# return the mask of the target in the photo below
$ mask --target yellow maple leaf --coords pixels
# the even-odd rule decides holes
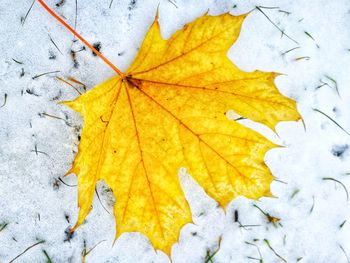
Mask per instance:
[[[226,53],[239,36],[242,23],[246,15],[238,16],[224,14],[217,16],[205,15],[186,25],[167,40],[162,39],[157,18],[150,28],[135,60],[125,74],[116,70],[120,75],[112,78],[72,101],[65,103],[84,117],[84,125],[77,155],[69,172],[78,175],[78,194],[79,216],[74,230],[83,223],[91,208],[96,182],[103,179],[117,197],[114,211],[118,237],[125,232],[141,232],[149,238],[154,247],[170,254],[172,244],[177,241],[181,227],[192,220],[190,210],[179,182],[178,171],[179,167],[186,167],[190,175],[223,207],[239,195],[254,199],[264,196],[271,196],[270,187],[273,177],[264,162],[264,154],[275,145],[255,131],[227,118],[226,113],[231,109],[242,116],[264,124],[273,129],[279,121],[300,119],[294,101],[281,95],[273,83],[277,73],[253,72],[243,72],[229,60]]]

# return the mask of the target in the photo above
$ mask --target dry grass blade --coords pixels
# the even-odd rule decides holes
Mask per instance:
[[[207,251],[206,260],[205,258],[205,263],[213,263],[212,258],[213,260],[213,258],[217,253],[220,249],[221,241],[221,237],[220,238],[219,236],[218,247],[211,255],[209,251]]]
[[[284,262],[287,263],[287,261],[274,250],[267,239],[264,239],[264,241],[272,252],[279,258]]]
[[[269,18],[265,12],[263,12],[261,8],[265,8],[266,9],[267,7],[258,6],[254,7],[265,16],[271,24],[275,27],[281,32],[282,36],[284,35],[285,36],[292,41],[298,45],[299,45],[299,43],[288,35],[289,34],[286,34],[284,30],[283,30],[275,23]],[[273,9],[275,9],[274,7]]]
[[[341,129],[348,135],[350,136],[350,133],[347,131],[339,124],[333,119],[325,113],[318,109],[314,108],[313,109],[313,110],[320,113],[326,117],[330,120]]]
[[[263,258],[259,248],[257,245],[247,241],[244,242],[248,245],[254,246],[257,250],[259,255],[259,258],[256,258],[249,256],[247,258],[255,260],[257,260],[261,263],[263,263]]]
[[[99,194],[97,190],[97,188],[95,188],[95,192],[101,205],[105,211],[109,214],[111,213],[107,210],[107,209],[103,204],[100,198]]]
[[[348,263],[350,263],[350,260],[345,250],[342,245],[338,244],[338,245],[344,254],[346,258],[347,262]]]
[[[71,87],[80,95],[82,94],[77,88],[67,81],[60,77],[57,77],[55,78],[65,83]]]
[[[61,72],[57,70],[58,71],[52,71],[43,73],[36,75],[33,77],[32,78],[33,80],[45,75],[57,73]]]
[[[64,55],[63,54],[59,48],[50,35],[51,34],[48,35],[50,40],[52,43],[60,53],[60,54]]]
[[[8,224],[9,223],[4,223],[0,224],[0,232],[6,228]]]
[[[59,177],[58,176],[58,180],[61,182],[65,185],[69,187],[77,187],[77,185],[71,185],[66,183]]]
[[[23,26],[29,14],[33,7],[35,2],[37,1],[35,0],[33,0],[33,1],[25,16],[22,20],[21,23],[22,21],[22,26]]]
[[[107,241],[105,240],[101,240],[101,241],[94,245],[91,249],[87,250],[86,247],[84,249],[82,253],[82,263],[85,263],[86,261],[86,256],[91,252],[100,244],[103,242]],[[85,244],[84,245],[85,247]]]
[[[41,251],[43,252],[45,256],[47,261],[45,262],[48,263],[53,263],[50,257],[46,251],[44,250]]]
[[[0,107],[1,108],[5,106],[7,101],[7,93],[5,93],[4,96],[4,101],[2,105]]]
[[[10,261],[8,262],[10,263],[14,262],[16,260],[21,256],[27,252],[27,251],[36,246],[45,242],[44,240],[41,240],[25,249],[25,250]]]
[[[336,179],[329,177],[323,177],[322,180],[330,180],[340,184],[343,188],[345,190],[347,202],[349,200],[349,196],[348,191],[346,187],[343,183]]]

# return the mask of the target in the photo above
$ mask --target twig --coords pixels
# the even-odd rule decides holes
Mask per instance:
[[[281,32],[282,36],[284,35],[289,39],[298,45],[300,44],[295,40],[292,38],[287,34],[277,25],[266,15],[266,13],[261,10],[261,6],[256,6],[256,9],[262,13],[269,21],[272,25],[273,25]]]

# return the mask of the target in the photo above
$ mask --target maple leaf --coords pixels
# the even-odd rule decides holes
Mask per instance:
[[[154,247],[170,254],[172,244],[177,241],[181,227],[192,220],[190,209],[180,185],[177,171],[181,167],[186,167],[190,175],[223,207],[239,195],[254,199],[264,196],[271,196],[270,187],[273,177],[264,162],[264,154],[276,145],[254,131],[226,117],[226,112],[231,109],[241,116],[264,124],[273,129],[279,121],[296,120],[300,118],[294,101],[281,95],[274,84],[276,73],[254,72],[243,72],[229,60],[226,53],[239,36],[242,23],[246,15],[234,16],[227,13],[219,16],[205,15],[186,25],[166,41],[162,38],[157,17],[150,28],[135,60],[125,74],[114,68],[119,75],[110,79],[72,101],[65,103],[84,117],[84,125],[77,155],[69,172],[78,175],[78,194],[79,216],[74,230],[83,223],[91,208],[95,186],[98,180],[104,180],[116,197],[114,212],[116,220],[116,237],[125,232],[141,232],[149,238]]]

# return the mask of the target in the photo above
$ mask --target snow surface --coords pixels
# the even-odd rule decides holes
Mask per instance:
[[[244,70],[278,71],[286,74],[277,78],[276,83],[282,93],[297,100],[305,126],[301,121],[279,123],[276,136],[264,126],[246,121],[241,121],[262,133],[272,140],[287,147],[270,150],[266,156],[266,162],[279,181],[272,182],[272,191],[276,198],[263,198],[258,201],[239,198],[231,202],[226,213],[187,175],[181,175],[183,188],[191,206],[194,223],[183,227],[179,240],[172,248],[172,262],[259,262],[259,251],[264,262],[283,262],[274,252],[290,262],[349,262],[350,250],[350,209],[343,187],[328,177],[341,181],[346,187],[350,188],[349,136],[326,117],[313,109],[319,109],[338,123],[346,130],[350,131],[350,50],[350,0],[279,0],[252,1],[224,0],[178,0],[174,3],[160,0],[159,17],[163,36],[168,38],[179,28],[208,11],[211,15],[229,11],[234,14],[246,13],[256,6],[277,7],[260,9],[293,40],[284,35],[258,10],[251,12],[244,23],[240,37],[229,53],[229,57]],[[83,45],[79,42],[72,43],[73,36],[48,15],[37,2],[22,23],[33,0],[0,0],[0,107],[7,93],[6,103],[0,110],[0,230],[3,223],[9,223],[0,233],[0,262],[8,262],[32,245],[43,239],[45,243],[34,246],[18,258],[15,262],[47,262],[44,250],[53,262],[82,262],[82,253],[96,246],[85,258],[87,262],[171,262],[165,254],[152,248],[147,238],[137,233],[124,234],[113,246],[115,223],[112,213],[113,196],[102,182],[97,187],[101,202],[95,197],[92,211],[86,221],[70,239],[65,231],[74,225],[77,215],[77,200],[76,177],[72,175],[62,179],[68,186],[58,180],[70,167],[77,149],[78,137],[83,123],[78,114],[56,102],[72,99],[78,95],[76,91],[55,77],[71,76],[85,83],[88,89],[114,75],[113,71],[87,49],[75,54],[79,67],[75,67],[69,50],[79,50]],[[135,56],[143,38],[154,18],[159,1],[114,0],[110,8],[110,0],[78,1],[77,31],[92,43],[101,42],[101,52],[122,70],[126,69]],[[68,0],[60,7],[55,6],[60,0],[48,1],[57,13],[65,16],[68,23],[74,26],[75,0]],[[273,226],[254,204],[272,216],[280,218],[280,225]],[[33,79],[36,75],[51,71],[61,71]],[[239,222],[235,222],[235,209],[238,216]],[[55,47],[50,37],[60,50]]]

